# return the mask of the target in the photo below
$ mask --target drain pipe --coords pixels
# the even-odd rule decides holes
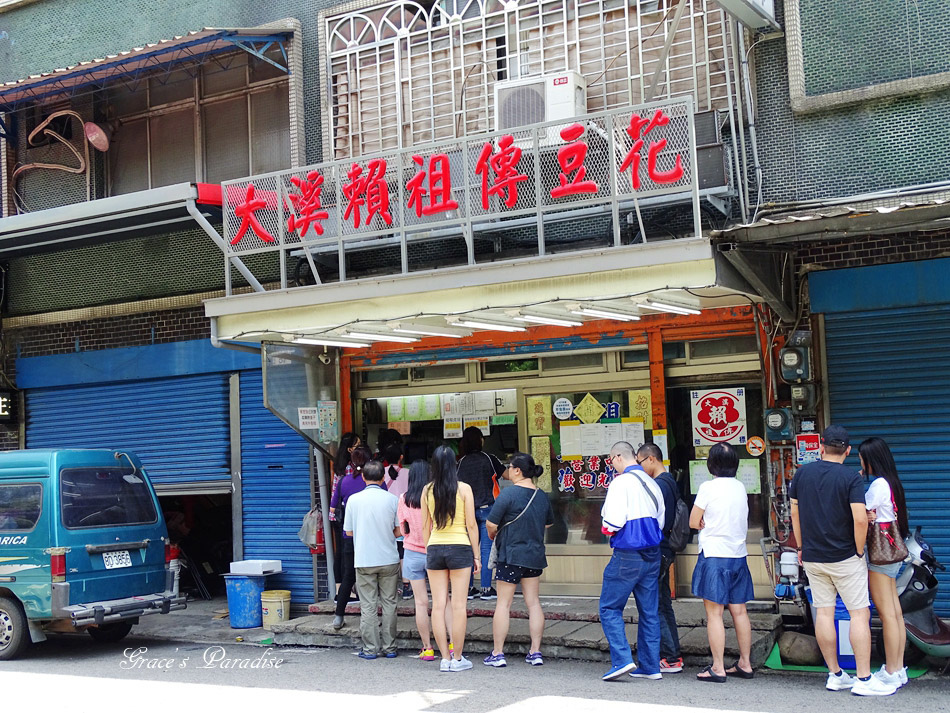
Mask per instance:
[[[738,33],[739,49],[743,83],[747,99],[746,105],[747,117],[753,161],[753,169],[755,173],[757,185],[757,195],[755,207],[752,211],[751,221],[754,223],[762,203],[763,191],[763,172],[759,157],[756,132],[752,92],[749,67],[749,59],[745,46],[744,29],[736,22]]]
[[[223,348],[252,353],[261,355],[261,347],[253,347],[248,345],[235,343],[227,341],[222,341],[218,335],[217,317],[210,317],[210,340],[213,347],[219,348]]]
[[[331,495],[330,491],[326,455],[319,449],[313,449],[314,456],[316,463],[322,520],[326,552],[327,579],[328,585],[328,598],[332,599],[336,586],[334,571],[334,563],[335,553],[333,549],[333,544],[328,502]]]

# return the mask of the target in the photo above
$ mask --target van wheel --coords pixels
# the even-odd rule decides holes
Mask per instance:
[[[115,622],[117,623],[105,624],[100,626],[87,629],[90,636],[96,641],[100,643],[114,643],[119,641],[126,637],[130,632],[135,622]]]
[[[10,660],[19,656],[30,642],[30,637],[27,620],[17,600],[5,597],[0,597],[0,660]]]

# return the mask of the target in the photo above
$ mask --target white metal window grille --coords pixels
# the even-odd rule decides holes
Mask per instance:
[[[324,15],[326,49],[324,65],[329,132],[325,149],[327,158],[345,158],[494,131],[494,84],[499,81],[569,71],[579,72],[587,81],[587,112],[593,112],[657,100],[690,96],[697,111],[727,108],[729,101],[727,53],[731,41],[728,17],[713,0],[681,0],[687,4],[652,96],[647,96],[677,5],[669,0],[437,0],[427,8],[407,0]]]
[[[187,181],[219,182],[251,174],[283,169],[291,166],[289,94],[289,77],[265,62],[250,60],[245,52],[239,52],[218,58],[202,67],[188,67],[132,86],[120,85],[109,91],[109,101],[118,123],[109,160],[107,195],[117,195]]]

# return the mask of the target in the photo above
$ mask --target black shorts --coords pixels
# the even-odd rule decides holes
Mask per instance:
[[[533,578],[540,577],[544,571],[540,569],[534,569],[522,567],[518,565],[511,565],[499,562],[496,567],[495,572],[496,579],[507,583],[518,584],[524,578]]]
[[[426,550],[426,568],[430,570],[457,570],[474,567],[474,554],[471,545],[450,544],[444,545],[429,545]]]

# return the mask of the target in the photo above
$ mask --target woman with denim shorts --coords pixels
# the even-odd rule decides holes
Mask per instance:
[[[901,537],[906,538],[909,532],[904,490],[896,469],[896,465],[892,453],[884,440],[874,437],[862,442],[859,447],[859,456],[863,474],[874,478],[866,494],[865,500],[870,519],[874,526],[897,521]],[[896,579],[904,563],[885,565],[868,564],[870,594],[882,623],[886,663],[874,675],[886,683],[898,687],[907,683],[906,671],[903,664],[906,634],[902,611],[896,587]]]
[[[423,509],[423,531],[426,544],[426,567],[432,595],[432,630],[442,657],[440,672],[454,672],[472,669],[472,663],[463,656],[467,614],[466,607],[470,575],[479,573],[480,565],[479,540],[472,487],[458,480],[455,453],[447,446],[439,446],[433,455],[431,466],[431,482],[425,486],[422,496]],[[451,586],[452,634],[454,649],[450,651],[444,619]]]
[[[747,561],[748,499],[744,484],[736,478],[739,462],[738,454],[728,443],[712,445],[707,460],[707,468],[714,478],[700,485],[690,517],[690,527],[699,530],[699,556],[692,578],[692,588],[694,595],[703,599],[707,621],[707,634],[713,661],[697,677],[700,681],[725,683],[728,676],[748,679],[755,676],[750,662],[751,644],[751,625],[745,603],[754,598],[752,580]],[[727,605],[733,618],[740,652],[739,660],[727,670],[723,661],[725,638],[723,612]]]

